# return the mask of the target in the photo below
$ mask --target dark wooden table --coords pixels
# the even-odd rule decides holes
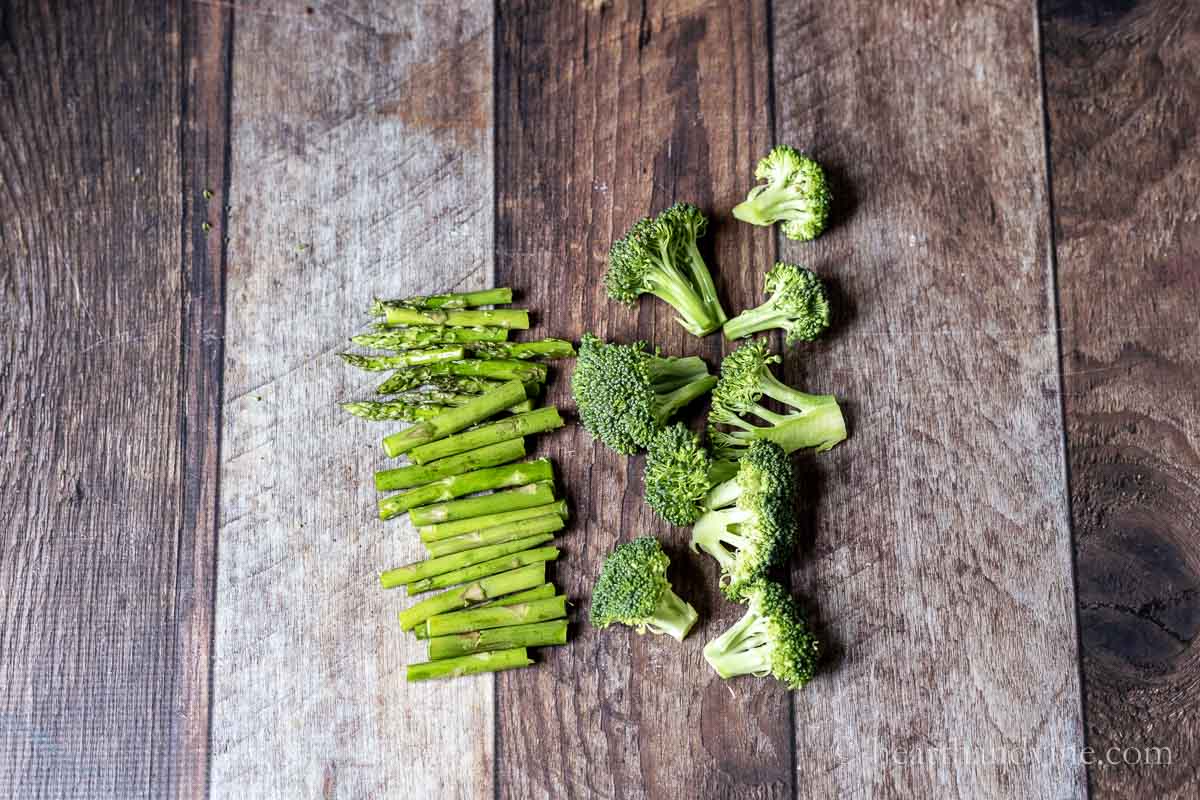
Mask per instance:
[[[534,4],[339,2],[40,3],[0,1],[0,283],[5,334],[0,352],[0,795],[9,797],[1014,798],[1194,798],[1200,785],[1200,433],[1199,8],[1187,2],[652,2],[580,0]],[[708,246],[727,308],[757,304],[762,272],[777,257],[808,264],[830,278],[839,304],[833,335],[787,355],[788,380],[845,398],[853,432],[846,445],[803,462],[804,540],[791,581],[815,606],[832,655],[818,680],[795,695],[766,680],[717,681],[699,651],[739,610],[716,596],[711,564],[683,555],[683,533],[657,525],[640,500],[640,462],[613,456],[576,428],[545,439],[575,509],[557,579],[581,600],[612,542],[653,529],[675,543],[678,588],[701,609],[699,632],[684,643],[586,627],[535,669],[438,685],[405,685],[402,665],[420,652],[392,623],[401,600],[376,589],[374,574],[419,552],[406,526],[371,519],[379,428],[341,414],[333,404],[369,386],[333,359],[372,295],[511,284],[551,334],[643,338],[717,361],[724,343],[685,337],[661,303],[626,310],[605,299],[600,283],[610,242],[635,218],[682,198],[713,214]],[[808,149],[830,168],[838,201],[833,229],[803,246],[731,221],[727,210],[747,191],[755,161],[776,141]],[[550,397],[570,405],[561,375]]]

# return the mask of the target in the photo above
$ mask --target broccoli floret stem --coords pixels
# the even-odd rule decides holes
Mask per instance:
[[[755,308],[744,311],[724,324],[723,331],[727,340],[734,340],[746,337],[762,331],[786,327],[790,322],[793,315],[784,310],[780,310],[775,296],[763,304]]]
[[[719,299],[710,272],[701,255],[693,237],[688,243],[687,248],[689,260],[688,262],[693,283],[699,290],[700,295],[708,309],[716,327],[722,326],[727,318]]]
[[[651,376],[651,382],[656,392],[663,394],[668,393],[680,388],[697,379],[708,375],[708,365],[698,357],[692,356],[672,359],[666,358],[661,358],[653,362],[650,370]]]
[[[785,423],[768,428],[760,428],[757,433],[757,438],[763,438],[775,442],[788,454],[802,449],[815,448],[817,452],[824,452],[847,438],[845,421],[840,408],[836,403],[816,406],[804,414],[791,416]]]
[[[684,639],[697,620],[698,615],[694,608],[677,595],[669,587],[664,590],[652,615],[646,622],[646,627],[656,634],[667,634],[680,641]]]
[[[708,376],[697,379],[671,392],[658,396],[654,412],[658,424],[663,425],[681,409],[711,390],[718,380],[715,376]]]
[[[736,551],[751,544],[747,539],[730,531],[730,526],[736,525],[749,518],[750,514],[735,508],[726,510],[712,510],[705,513],[698,519],[693,528],[692,543],[693,550],[702,550],[716,559],[725,573],[731,570],[736,559]]]
[[[821,406],[836,404],[836,399],[834,395],[814,395],[799,391],[779,381],[769,369],[763,369],[760,374],[759,383],[759,388],[763,394],[785,404],[803,412],[809,411]]]
[[[732,212],[735,218],[748,223],[761,226],[770,225],[796,212],[810,212],[810,201],[785,182],[779,182],[755,188],[747,199],[733,208]]]
[[[723,634],[706,645],[704,649],[704,657],[723,679],[749,674],[761,676],[770,675],[770,651],[766,644],[768,640],[763,619],[752,611],[748,611],[742,618]]]
[[[646,277],[650,293],[672,306],[680,314],[679,323],[692,334],[698,336],[704,336],[720,327],[721,323],[713,319],[712,311],[706,304],[703,298],[693,289],[685,276],[673,267],[660,246],[660,257],[655,260],[656,269]]]

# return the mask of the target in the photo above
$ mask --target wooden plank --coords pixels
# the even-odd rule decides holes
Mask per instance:
[[[179,632],[199,598],[179,581],[195,579],[192,546],[207,495],[183,474],[197,462],[187,449],[208,447],[201,432],[211,407],[191,404],[201,391],[190,375],[195,330],[180,313],[206,315],[209,296],[190,285],[189,269],[182,270],[180,145],[181,19],[176,6],[106,2],[93,4],[8,4],[0,14],[0,280],[4,334],[0,349],[0,487],[0,779],[0,795],[7,797],[169,797],[186,788],[175,768],[193,739],[175,734],[179,709],[187,707],[193,631]]]
[[[1062,330],[1063,379],[1088,738],[1098,761],[1089,774],[1095,797],[1195,797],[1199,788],[1200,732],[1194,724],[1199,673],[1194,644],[1200,625],[1200,462],[1196,421],[1200,416],[1200,337],[1196,322],[1196,299],[1200,292],[1195,211],[1200,155],[1194,129],[1200,110],[1195,55],[1200,45],[1200,10],[1189,4],[1077,4],[1053,2],[1043,5],[1043,38]]]
[[[682,199],[716,211],[707,242],[723,296],[740,305],[757,292],[756,264],[765,269],[775,254],[770,240],[730,221],[727,211],[745,190],[746,170],[770,144],[768,22],[765,2],[740,4],[696,3],[595,3],[517,4],[501,7],[497,21],[497,282],[520,288],[533,308],[542,309],[549,330],[574,336],[588,330],[616,340],[651,339],[668,353],[696,353],[716,364],[723,349],[719,335],[698,341],[678,327],[668,306],[648,299],[632,312],[606,298],[602,284],[609,245],[638,217]],[[616,456],[576,427],[549,440],[543,451],[555,459],[575,514],[555,576],[585,616],[588,596],[604,555],[616,542],[652,531],[664,536],[672,559],[675,588],[698,608],[702,621],[684,643],[616,628],[601,632],[577,623],[572,644],[544,654],[542,666],[497,677],[497,786],[500,796],[517,798],[636,797],[790,797],[793,792],[789,695],[771,681],[743,681],[725,684],[703,662],[701,647],[741,613],[718,596],[714,563],[687,551],[687,530],[671,530],[652,515],[641,500],[641,460]],[[565,375],[550,391],[551,401],[571,406]]]
[[[353,372],[333,356],[360,323],[372,296],[488,285],[492,264],[491,6],[482,2],[409,4],[362,2],[286,6],[238,3],[234,54],[220,541],[216,617],[211,783],[213,797],[476,797],[491,794],[492,678],[408,686],[403,665],[422,658],[423,645],[399,632],[394,616],[406,601],[377,587],[378,571],[418,557],[419,543],[405,521],[378,522],[371,474],[385,464],[378,441],[391,427],[350,418],[334,403],[367,395],[378,377]]]
[[[929,1],[816,4],[775,16],[776,52],[799,55],[775,60],[780,140],[811,151],[830,168],[839,202],[834,228],[812,246],[786,242],[782,254],[830,276],[839,298],[840,319],[831,338],[803,350],[788,372],[792,381],[845,398],[851,425],[850,442],[809,463],[811,541],[794,580],[816,607],[833,654],[825,673],[796,702],[797,783],[803,796],[930,797],[1073,797],[1085,793],[1069,532],[1065,502],[1035,14],[1029,4],[963,4]]]

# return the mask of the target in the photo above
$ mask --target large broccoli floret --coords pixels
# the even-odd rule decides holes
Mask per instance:
[[[594,587],[591,601],[590,620],[595,627],[604,628],[613,623],[620,623],[634,627],[642,634],[648,629],[655,634],[666,634],[682,641],[698,619],[695,609],[673,592],[665,573],[670,561],[656,538],[647,536],[618,545],[606,560]]]
[[[681,526],[692,524],[704,511],[704,502],[713,485],[730,478],[737,472],[737,464],[727,460],[712,460],[707,450],[701,443],[699,437],[682,424],[678,423],[660,430],[648,444],[644,475],[645,497],[647,504],[669,523]]]
[[[765,341],[759,340],[745,344],[726,357],[721,366],[720,378],[713,392],[709,421],[709,439],[716,456],[724,458],[737,458],[739,453],[755,440],[766,439],[776,443],[789,453],[806,448],[815,448],[819,452],[829,449],[847,437],[845,422],[840,408],[832,395],[813,395],[798,391],[780,382],[771,372],[770,365],[779,361],[779,357],[769,354]],[[761,405],[763,394],[789,407],[786,413],[777,413]],[[746,421],[746,415],[757,416],[769,424],[763,427]],[[716,427],[718,423],[733,426],[733,431],[723,431]]]
[[[590,334],[583,334],[572,382],[572,388],[581,423],[593,435],[617,452],[629,455],[648,445],[653,435],[684,407],[711,389],[716,382],[704,361],[697,357],[676,358],[657,356],[646,351],[643,343],[624,345],[605,342]]]
[[[825,285],[814,272],[795,265],[779,262],[766,274],[764,291],[771,297],[759,306],[745,311],[725,323],[723,330],[727,339],[732,340],[745,337],[764,330],[779,328],[785,330],[787,344],[817,339],[828,327],[830,322],[830,308]]]
[[[707,220],[694,205],[679,203],[664,211],[654,218],[642,218],[611,248],[606,283],[609,296],[631,306],[640,294],[652,294],[672,306],[680,315],[678,322],[693,335],[704,336],[721,327],[727,317],[720,303],[709,271],[697,247],[697,241],[706,231]]]
[[[782,221],[784,235],[793,240],[810,240],[815,238],[826,228],[831,202],[831,196],[823,169],[816,161],[788,146],[779,145],[758,163],[755,173],[756,179],[766,182],[751,189],[746,200],[734,207],[732,213],[738,219],[755,225],[766,226]]]
[[[722,678],[751,674],[762,677],[770,674],[793,690],[802,688],[811,680],[820,657],[820,644],[809,627],[797,603],[784,588],[775,583],[763,580],[749,587],[746,593],[749,608],[744,616],[728,630],[705,646],[704,657]]]
[[[768,441],[760,440],[752,444],[741,459],[736,477],[715,486],[706,499],[706,511],[694,524],[691,543],[694,550],[702,550],[715,558],[721,566],[721,589],[728,598],[738,600],[753,582],[763,577],[770,568],[786,560],[794,546],[795,524],[792,506],[793,472],[790,460],[780,447]]]

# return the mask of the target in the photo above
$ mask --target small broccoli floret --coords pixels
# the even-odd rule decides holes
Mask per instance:
[[[626,345],[605,342],[590,334],[582,337],[575,369],[571,381],[580,421],[588,431],[618,453],[629,455],[648,445],[651,439],[677,412],[712,388],[716,382],[704,361],[697,357],[676,358],[657,356],[646,351],[642,342]]]
[[[787,454],[803,448],[815,448],[819,452],[829,449],[846,438],[845,420],[833,395],[813,395],[798,391],[780,382],[771,372],[770,365],[779,361],[779,357],[769,354],[766,341],[758,340],[743,345],[725,358],[721,366],[720,378],[713,391],[709,422],[709,439],[715,456],[736,459],[742,450],[756,440],[767,439],[781,446]],[[761,405],[763,394],[789,407],[782,415]],[[756,416],[769,424],[760,427],[745,420],[746,415]],[[732,431],[718,430],[717,423],[732,426]]]
[[[694,205],[679,203],[652,218],[638,220],[611,248],[606,283],[609,296],[631,306],[640,294],[652,294],[672,306],[679,314],[678,322],[693,335],[704,336],[719,328],[726,319],[708,269],[697,247],[697,239],[704,235],[708,221]]]
[[[762,677],[770,674],[793,690],[802,688],[810,681],[815,672],[820,655],[820,644],[809,627],[796,601],[778,584],[764,580],[754,584],[745,591],[749,607],[745,615],[728,630],[705,646],[703,655],[717,673],[724,679],[750,674]]]
[[[766,182],[751,189],[746,200],[734,207],[732,213],[738,219],[754,225],[767,226],[782,221],[784,235],[793,240],[810,240],[816,238],[826,228],[831,202],[831,196],[823,169],[816,161],[788,146],[779,145],[758,163],[755,173],[756,179]]]
[[[607,558],[593,590],[590,612],[591,624],[602,629],[615,622],[635,627],[642,634],[648,629],[655,634],[667,634],[682,642],[698,618],[695,609],[673,592],[665,573],[670,561],[656,538],[645,536],[617,546]]]
[[[715,558],[721,566],[721,589],[728,598],[738,600],[753,582],[763,577],[770,568],[786,560],[794,546],[795,526],[792,504],[793,474],[791,462],[780,446],[761,439],[752,444],[741,459],[736,476],[714,487],[706,498],[706,511],[694,524],[691,543],[693,550],[702,550]]]
[[[648,446],[644,474],[645,497],[647,504],[667,522],[680,526],[692,524],[704,511],[704,502],[712,486],[730,478],[737,472],[737,465],[727,460],[713,461],[697,435],[680,423],[662,429],[652,438]]]
[[[747,310],[725,323],[723,330],[727,339],[732,340],[745,337],[764,330],[779,328],[786,332],[786,341],[789,345],[799,341],[811,341],[817,338],[828,328],[830,321],[830,308],[825,285],[814,272],[795,265],[779,262],[766,274],[765,291],[770,297],[766,302],[755,308]]]

